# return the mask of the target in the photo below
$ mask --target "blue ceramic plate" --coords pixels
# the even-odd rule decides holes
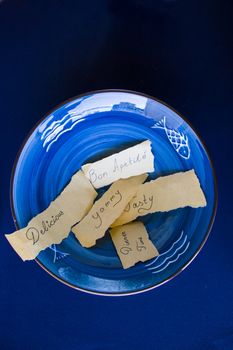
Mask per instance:
[[[138,293],[158,286],[174,277],[190,263],[200,250],[206,240],[214,219],[216,204],[216,186],[211,163],[205,148],[197,135],[186,121],[175,111],[163,103],[145,95],[129,91],[109,90],[95,92],[72,99],[58,107],[46,116],[34,129],[28,137],[16,161],[12,177],[11,194],[12,212],[18,227],[23,228],[32,217],[45,209],[70,180],[72,175],[85,163],[94,161],[147,139],[151,139],[155,162],[155,172],[150,174],[149,180],[160,176],[195,168],[207,200],[207,206],[201,209],[185,208],[163,213],[150,214],[142,218],[152,240],[160,252],[160,256],[144,263],[140,263],[129,269],[123,270],[108,233],[98,241],[94,248],[86,249],[81,246],[72,233],[61,244],[52,246],[39,254],[36,260],[51,275],[70,286],[86,292],[108,295],[121,295]]]

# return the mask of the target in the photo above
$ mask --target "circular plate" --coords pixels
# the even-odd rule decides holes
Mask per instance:
[[[215,178],[209,157],[205,148],[197,135],[188,123],[173,109],[161,102],[149,96],[131,91],[117,90],[103,90],[76,97],[61,105],[44,117],[27,138],[16,161],[11,181],[11,197],[12,211],[17,227],[24,228],[32,217],[44,210],[70,180],[72,175],[85,163],[97,160],[148,139],[152,141],[152,147],[155,158],[155,172],[150,174],[149,180],[173,173],[194,169],[199,179],[207,201],[207,207],[195,209],[189,207],[164,213],[154,213],[141,218],[145,225],[151,239],[160,252],[158,257],[144,263],[138,263],[134,267],[124,270],[120,262],[108,233],[102,239],[98,240],[96,246],[90,249],[83,248],[72,233],[58,245],[53,245],[40,253],[36,260],[48,273],[71,287],[91,293],[107,295],[124,295],[142,292],[160,285],[174,277],[190,263],[200,250],[207,238],[215,216],[217,198]]]

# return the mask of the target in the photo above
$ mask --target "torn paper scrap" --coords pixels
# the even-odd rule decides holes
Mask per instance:
[[[189,206],[195,208],[206,206],[206,199],[194,170],[177,173],[167,176],[163,176],[139,186],[136,196],[130,201],[119,218],[113,223],[112,227],[118,226],[134,220],[139,216],[143,216],[155,212],[164,212]]]
[[[91,182],[94,187],[98,189],[99,188],[110,184],[120,179],[128,178],[132,176],[136,176],[142,174],[154,171],[154,158],[153,154],[151,150],[151,141],[148,140],[141,143],[117,153],[98,161],[93,163],[89,163],[82,166],[82,170]]]
[[[38,255],[40,251],[48,247],[52,244],[59,244],[62,240],[68,236],[72,226],[83,218],[90,209],[97,194],[97,193],[89,181],[85,176],[82,171],[78,171],[72,178],[70,182],[57,198],[50,204],[48,208],[33,218],[26,227],[11,234],[7,234],[6,237],[14,249],[24,261],[33,259]]]
[[[143,262],[153,258],[159,255],[158,251],[149,238],[147,231],[143,223],[134,221],[135,222],[120,226],[110,229],[110,234],[124,269],[134,266],[138,262]]]
[[[75,235],[79,241],[81,245],[88,248],[96,244],[96,240],[104,236],[106,231],[110,226],[122,212],[126,205],[135,194],[137,190],[139,185],[144,182],[147,177],[147,174],[143,174],[138,176],[127,179],[123,179],[119,180],[113,184],[111,186],[103,195],[100,199],[96,201],[91,209],[85,217],[76,225],[72,229],[72,231]]]

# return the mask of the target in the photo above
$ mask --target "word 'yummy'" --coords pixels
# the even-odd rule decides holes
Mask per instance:
[[[119,203],[120,203],[122,199],[122,195],[120,191],[118,189],[104,204],[104,205],[100,207],[98,211],[96,211],[93,215],[92,213],[92,217],[95,221],[96,219],[95,228],[97,228],[101,227],[102,223],[102,219],[101,214],[103,214],[107,208],[108,208],[111,204],[113,208],[114,207]]]

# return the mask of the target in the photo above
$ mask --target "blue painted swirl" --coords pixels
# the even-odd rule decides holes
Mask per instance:
[[[158,101],[135,93],[114,91],[89,94],[67,103],[55,110],[42,121],[29,136],[18,159],[14,175],[12,191],[13,203],[16,219],[20,227],[26,226],[29,220],[48,206],[69,181],[72,175],[86,162],[94,161],[147,139],[152,140],[152,148],[155,158],[155,170],[148,179],[194,168],[199,179],[207,200],[207,207],[198,209],[186,208],[164,213],[157,213],[145,216],[141,219],[145,224],[151,238],[161,254],[159,258],[146,263],[140,263],[129,269],[123,270],[108,233],[98,241],[96,246],[90,249],[82,248],[72,233],[59,245],[41,252],[38,257],[39,262],[55,276],[75,287],[92,292],[105,293],[132,293],[147,289],[160,284],[184,268],[197,252],[205,239],[212,219],[216,200],[212,168],[206,152],[200,140],[188,124],[174,111]],[[182,134],[187,141],[191,151],[187,158],[187,151],[181,155],[178,148],[183,140]],[[154,127],[166,116],[167,134],[163,129]],[[176,131],[177,140],[172,140],[172,130]]]

